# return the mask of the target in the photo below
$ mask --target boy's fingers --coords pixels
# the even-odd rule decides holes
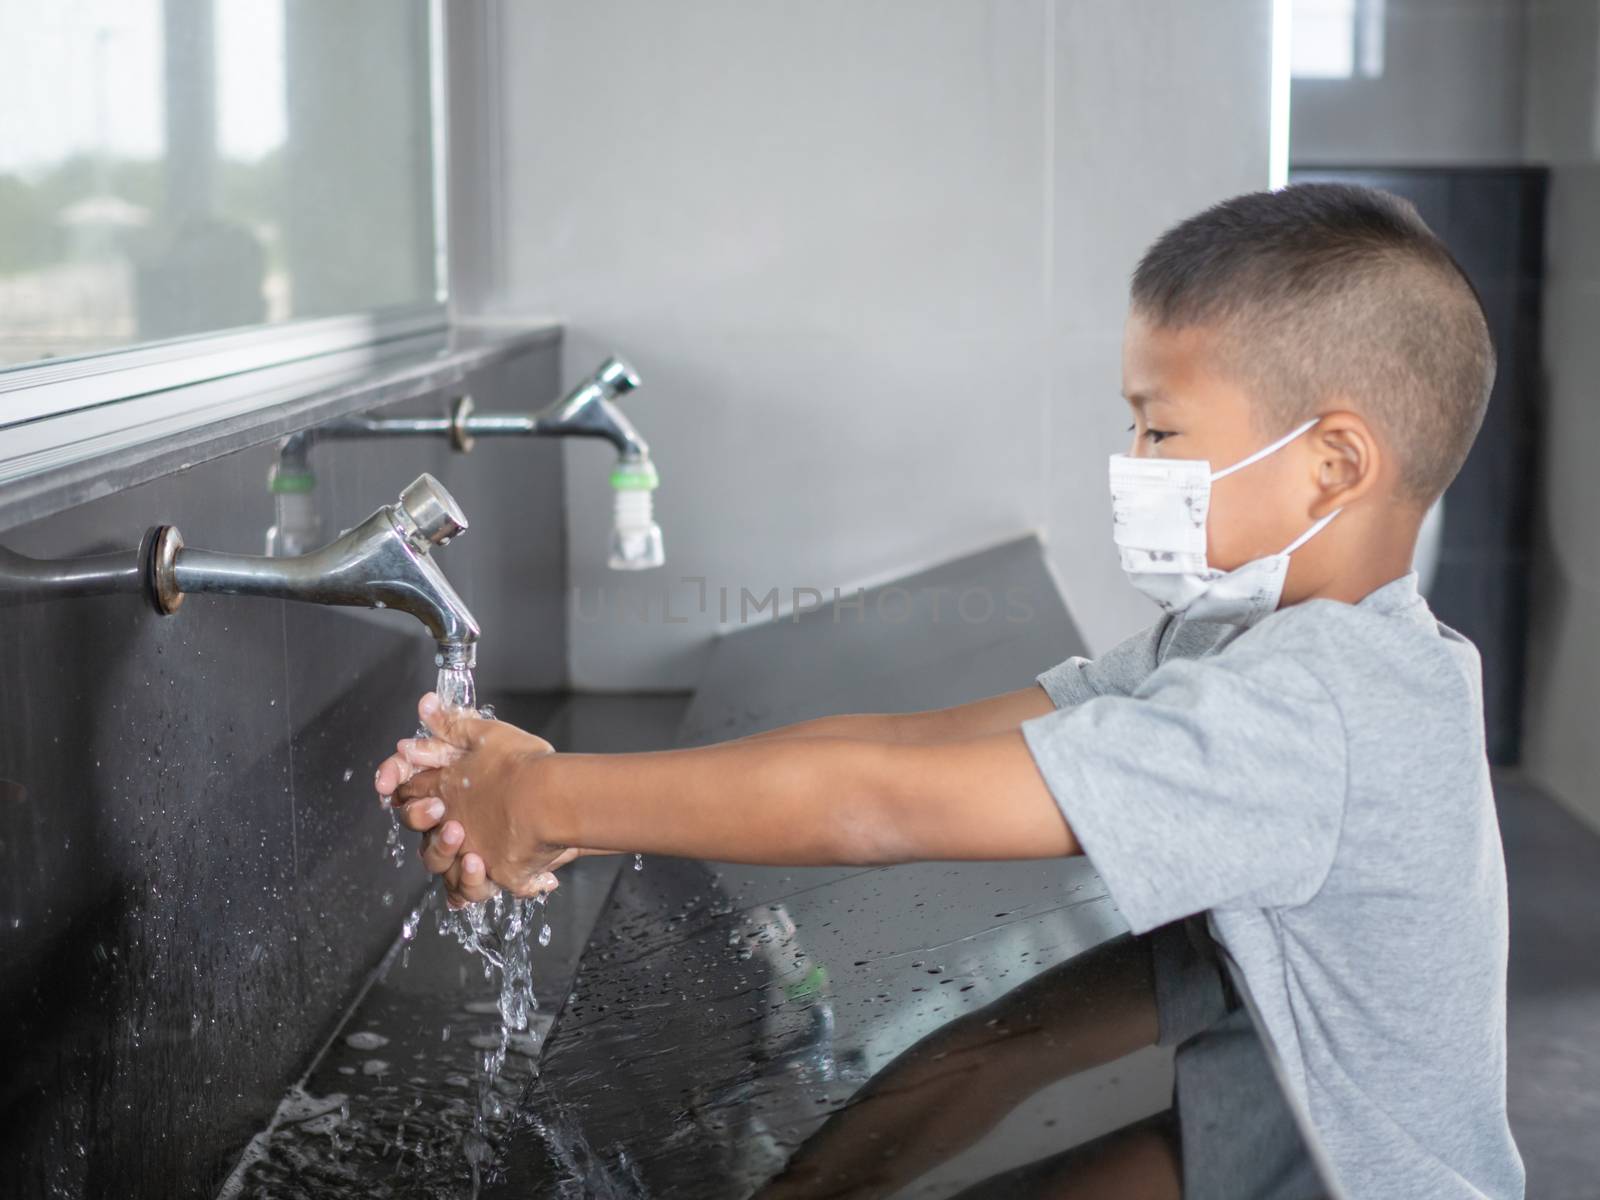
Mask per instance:
[[[397,754],[386,759],[381,763],[375,775],[375,787],[380,795],[389,796],[401,785],[411,778],[414,772],[410,764],[401,756]]]
[[[443,801],[435,797],[410,801],[399,809],[401,822],[411,829],[418,831],[426,831],[435,827],[444,816],[445,808]]]
[[[481,873],[475,873],[473,886],[469,894],[463,884],[463,862],[466,855],[458,858],[441,876],[445,884],[448,907],[453,910],[461,909],[470,903],[490,898],[501,889],[483,876],[486,891],[479,887],[477,881]],[[554,876],[547,873],[536,878],[531,894],[546,894],[559,887],[559,882]],[[472,855],[473,860],[477,860],[477,855]]]
[[[530,877],[519,886],[513,889],[516,894],[523,897],[535,897],[548,894],[559,887],[559,882],[554,875],[546,871]]]
[[[444,779],[442,769],[431,769],[417,773],[397,787],[393,794],[396,801],[406,801],[439,796]]]
[[[472,734],[476,726],[488,724],[468,710],[456,708],[446,708],[436,693],[430,692],[422,697],[419,703],[419,715],[425,727],[437,737],[460,749],[470,748]]]
[[[484,863],[480,856],[474,853],[469,853],[463,856],[461,864],[460,894],[470,901],[488,900],[499,889],[488,880]]]
[[[436,738],[406,738],[397,743],[396,753],[383,761],[377,769],[374,782],[379,795],[391,796],[403,785],[410,781],[420,770],[436,769],[451,765],[461,757],[462,748]]]
[[[572,861],[584,853],[580,848],[569,848],[564,850],[551,862],[546,866],[546,873],[550,879],[554,881],[554,876],[549,874]]]
[[[454,867],[464,838],[464,831],[460,822],[446,821],[438,830],[425,834],[420,851],[422,861],[430,872],[436,874],[445,874]],[[447,878],[447,883],[453,882]]]
[[[397,742],[397,756],[413,769],[437,768],[451,765],[460,758],[463,752],[460,748],[435,738],[407,738]]]
[[[449,907],[453,909],[458,909],[464,906],[467,902],[460,892],[460,862],[459,857],[453,864],[440,874],[441,879],[446,887]]]

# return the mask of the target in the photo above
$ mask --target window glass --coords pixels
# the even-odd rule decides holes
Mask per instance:
[[[1297,79],[1347,79],[1358,77],[1377,78],[1383,74],[1386,0],[1295,0],[1293,7],[1292,40],[1292,74]]]
[[[0,331],[0,367],[239,327],[434,302],[437,294],[428,0],[0,0]]]

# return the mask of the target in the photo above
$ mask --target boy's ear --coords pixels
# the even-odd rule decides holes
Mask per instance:
[[[1366,496],[1377,484],[1382,464],[1382,451],[1367,422],[1358,414],[1345,410],[1323,414],[1311,434],[1310,443],[1313,453],[1313,478],[1319,493],[1309,514],[1314,520]]]

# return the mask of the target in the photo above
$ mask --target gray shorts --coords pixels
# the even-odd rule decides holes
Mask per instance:
[[[1151,951],[1158,1020],[1158,1045],[1175,1047],[1174,1103],[1181,1143],[1184,1200],[1315,1200],[1327,1195],[1245,1007],[1240,1003],[1201,914],[1157,929],[1146,936]]]

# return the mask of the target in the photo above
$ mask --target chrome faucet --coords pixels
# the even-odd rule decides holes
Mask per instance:
[[[614,519],[607,565],[615,570],[636,570],[659,566],[665,561],[660,528],[654,519],[652,493],[660,482],[646,443],[613,401],[641,386],[635,371],[619,358],[609,357],[588,379],[537,413],[476,414],[471,396],[456,397],[447,416],[383,418],[359,415],[338,419],[292,434],[282,442],[268,483],[275,497],[277,521],[268,534],[267,555],[299,554],[320,538],[320,526],[311,497],[316,481],[310,466],[310,448],[319,441],[390,437],[445,437],[456,451],[469,452],[479,438],[517,436],[604,438],[616,449],[617,458],[610,480],[614,493]]]
[[[272,558],[221,553],[187,547],[176,526],[157,526],[148,532],[138,550],[67,560],[37,560],[0,548],[0,606],[57,598],[139,592],[163,615],[176,613],[187,595],[197,593],[260,596],[331,605],[394,609],[414,615],[436,639],[444,665],[472,666],[480,629],[429,553],[435,545],[444,545],[467,528],[467,519],[449,493],[427,473],[409,485],[394,504],[386,505],[327,545],[298,557]]]

